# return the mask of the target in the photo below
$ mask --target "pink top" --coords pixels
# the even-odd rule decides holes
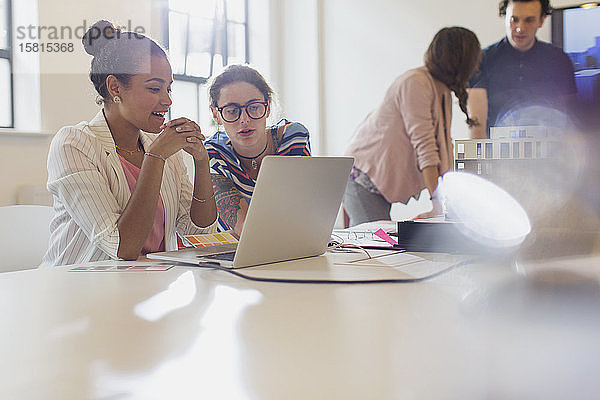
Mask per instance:
[[[162,199],[159,194],[159,199],[157,206],[153,225],[141,252],[144,255],[148,253],[161,251],[165,251],[165,243],[164,239],[165,235],[165,211]],[[132,193],[134,190],[140,173],[140,169],[128,161],[120,155],[118,155],[129,187]]]
[[[449,130],[452,111],[452,103],[450,91],[446,85],[432,77],[424,66],[406,72],[395,80],[389,88],[381,105],[360,124],[347,150],[347,154],[355,157],[355,166],[367,174],[379,191],[388,202],[406,202],[413,196],[417,196],[425,186],[424,180],[421,172],[423,168],[437,165],[440,175],[453,168],[453,148]]]

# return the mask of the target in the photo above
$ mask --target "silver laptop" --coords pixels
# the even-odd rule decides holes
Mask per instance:
[[[232,248],[226,245],[203,248],[187,248],[182,250],[147,254],[149,258],[196,264],[212,263],[231,268],[239,268],[320,255],[324,253],[330,240],[330,236],[336,219],[353,161],[352,157],[312,157],[290,156],[268,156],[263,159],[252,198],[237,248]]]

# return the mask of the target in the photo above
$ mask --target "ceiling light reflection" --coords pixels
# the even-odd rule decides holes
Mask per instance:
[[[251,399],[244,384],[245,373],[238,329],[248,307],[260,303],[263,296],[259,291],[252,289],[240,289],[224,286],[217,286],[201,320],[198,334],[187,351],[182,355],[166,360],[149,374],[143,377],[143,383],[135,389],[140,398],[160,398],[193,399],[202,398],[201,394],[211,393],[218,394],[217,398],[236,399]]]
[[[197,291],[194,277],[191,271],[187,271],[181,275],[165,290],[137,304],[134,308],[134,314],[141,318],[151,322],[155,322],[171,312],[184,307],[188,305],[192,302]]]

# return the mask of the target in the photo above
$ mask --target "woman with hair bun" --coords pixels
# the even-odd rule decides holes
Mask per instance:
[[[356,159],[349,179],[343,202],[344,209],[349,217],[351,226],[365,222],[390,219],[391,203],[398,202],[407,203],[412,196],[418,197],[424,188],[428,189],[433,201],[433,210],[419,217],[427,217],[441,213],[441,207],[434,195],[439,176],[453,168],[453,150],[450,132],[452,113],[451,91],[455,93],[461,109],[467,117],[468,126],[479,124],[467,114],[467,87],[469,79],[479,63],[481,52],[479,41],[473,31],[460,27],[448,27],[437,32],[425,53],[425,66],[407,71],[396,79],[389,88],[380,106],[368,115],[358,128],[346,152]]]
[[[131,32],[120,32],[108,21],[99,21],[90,28],[82,40],[86,52],[92,55],[90,78],[99,96],[98,101],[103,107],[91,121],[61,128],[51,143],[48,160],[48,189],[53,196],[55,215],[50,225],[51,235],[49,247],[41,266],[63,265],[110,259],[133,260],[149,252],[177,249],[177,233],[190,234],[216,231],[217,212],[209,171],[208,155],[203,145],[204,138],[197,123],[184,117],[166,122],[164,117],[171,105],[172,71],[165,51],[149,37]],[[195,172],[192,187],[180,151],[184,150],[193,156]]]

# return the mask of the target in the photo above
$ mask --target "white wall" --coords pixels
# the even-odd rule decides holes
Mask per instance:
[[[459,25],[474,30],[483,44],[490,44],[503,35],[503,21],[496,16],[496,0],[441,2],[437,0],[405,1],[372,0],[368,3],[363,1],[325,0],[325,19],[329,21],[325,35],[326,126],[327,138],[327,154],[341,154],[355,128],[368,112],[377,107],[390,83],[399,75],[408,69],[422,65],[423,55],[435,32],[445,26]],[[462,116],[455,113],[455,120],[463,120]]]
[[[320,100],[321,82],[319,72],[320,65],[319,30],[319,17],[318,13],[320,0],[271,0],[272,12],[271,20],[272,44],[271,53],[272,57],[273,85],[278,95],[281,108],[282,116],[290,120],[302,122],[311,133],[311,141],[313,153],[318,154],[321,149],[320,107],[324,104]]]

